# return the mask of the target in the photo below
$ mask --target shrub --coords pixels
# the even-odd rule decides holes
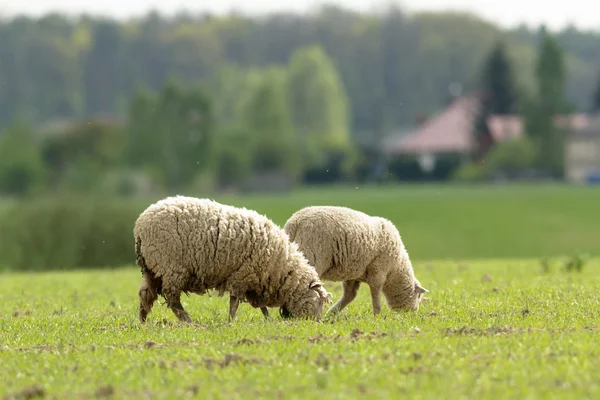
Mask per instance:
[[[138,215],[146,205],[133,201],[96,198],[68,197],[56,197],[10,204],[0,215],[0,266],[15,270],[30,270],[110,267],[133,263],[135,259],[133,235],[133,226]]]
[[[473,163],[470,163],[459,166],[452,174],[452,180],[460,182],[480,182],[486,180],[488,172],[487,168],[485,164]]]

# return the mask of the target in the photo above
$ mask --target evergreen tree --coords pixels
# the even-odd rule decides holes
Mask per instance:
[[[499,115],[508,115],[517,111],[517,92],[512,68],[506,52],[504,43],[497,42],[485,62],[483,67],[480,88],[480,107],[475,122],[474,128],[475,136],[480,145],[480,151],[479,156],[482,156],[486,150],[486,144],[492,144],[491,136],[487,125],[487,121],[490,116],[494,114]]]
[[[566,71],[563,52],[557,40],[542,27],[541,34],[541,44],[535,70],[535,75],[537,83],[537,94],[530,100],[527,108],[525,129],[527,134],[531,136],[537,147],[537,163],[538,167],[556,177],[562,176],[563,172],[564,144],[564,132],[555,126],[554,121],[555,117],[568,111],[568,105],[565,98]]]
[[[591,108],[594,113],[600,112],[600,74],[599,72],[595,92],[594,90],[592,101],[592,106]]]

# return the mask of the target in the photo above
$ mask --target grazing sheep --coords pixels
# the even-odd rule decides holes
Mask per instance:
[[[268,316],[267,307],[280,307],[282,313],[296,317],[321,318],[324,302],[331,302],[332,296],[323,287],[315,270],[281,228],[266,217],[255,211],[221,204],[212,200],[181,196],[164,198],[148,207],[137,219],[134,229],[135,246],[137,255],[136,262],[142,271],[143,279],[138,293],[140,298],[139,319],[144,322],[159,294],[165,298],[168,306],[180,321],[192,322],[180,301],[181,292],[202,295],[212,288],[218,290],[221,297],[225,291],[230,293],[230,320],[234,319],[240,301],[245,300]]]
[[[343,294],[341,299],[331,307],[327,314],[339,312],[355,299],[361,282],[368,284],[371,290],[372,306],[375,316],[381,311],[380,295],[382,291],[391,310],[417,311],[423,293],[428,292],[416,278],[408,254],[397,229],[389,220],[344,207],[330,206],[311,206],[302,209],[293,214],[283,227],[290,239],[298,244],[299,248],[317,271],[322,280],[343,281]]]

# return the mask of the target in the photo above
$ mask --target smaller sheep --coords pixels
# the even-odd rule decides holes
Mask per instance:
[[[212,200],[181,196],[176,196],[160,200],[143,211],[135,222],[134,233],[137,265],[141,268],[143,278],[138,293],[140,299],[139,320],[144,323],[158,295],[164,296],[168,306],[180,321],[192,322],[180,301],[181,292],[202,295],[212,288],[218,290],[221,297],[225,291],[230,293],[230,320],[234,319],[240,301],[245,300],[268,316],[267,307],[279,307],[283,315],[320,319],[325,302],[330,302],[332,297],[323,287],[316,272],[283,230],[269,219],[255,211],[221,204]]]
[[[330,206],[311,206],[302,209],[293,214],[283,227],[290,239],[298,244],[299,248],[317,271],[321,280],[342,281],[343,291],[342,298],[328,310],[327,314],[340,312],[355,299],[361,282],[370,286],[373,312],[377,316],[381,311],[380,293],[383,292],[389,307],[396,311],[418,311],[422,294],[428,292],[415,277],[410,259],[396,227],[389,220],[344,207]]]

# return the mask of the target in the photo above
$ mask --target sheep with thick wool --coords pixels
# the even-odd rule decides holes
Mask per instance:
[[[234,319],[240,301],[245,300],[268,316],[267,307],[278,307],[287,315],[317,319],[321,317],[324,304],[333,297],[323,287],[315,270],[283,230],[269,219],[255,211],[221,204],[212,200],[175,195],[156,202],[143,211],[135,222],[134,233],[137,265],[141,268],[143,277],[138,293],[140,301],[139,318],[141,322],[145,321],[159,295],[164,297],[168,306],[180,321],[191,322],[189,314],[184,310],[180,298],[182,292],[202,295],[212,288],[218,290],[221,297],[225,291],[230,293],[230,319]]]
[[[408,253],[394,224],[385,218],[368,215],[362,212],[345,207],[331,206],[311,206],[302,209],[293,214],[283,227],[290,239],[298,244],[299,248],[314,267],[322,280],[342,281],[343,293],[342,298],[330,308],[327,313],[338,313],[354,300],[361,283],[365,283],[370,287],[373,313],[377,316],[381,309],[380,297],[382,291],[389,306],[394,311],[418,311],[422,294],[428,292],[416,279]]]

